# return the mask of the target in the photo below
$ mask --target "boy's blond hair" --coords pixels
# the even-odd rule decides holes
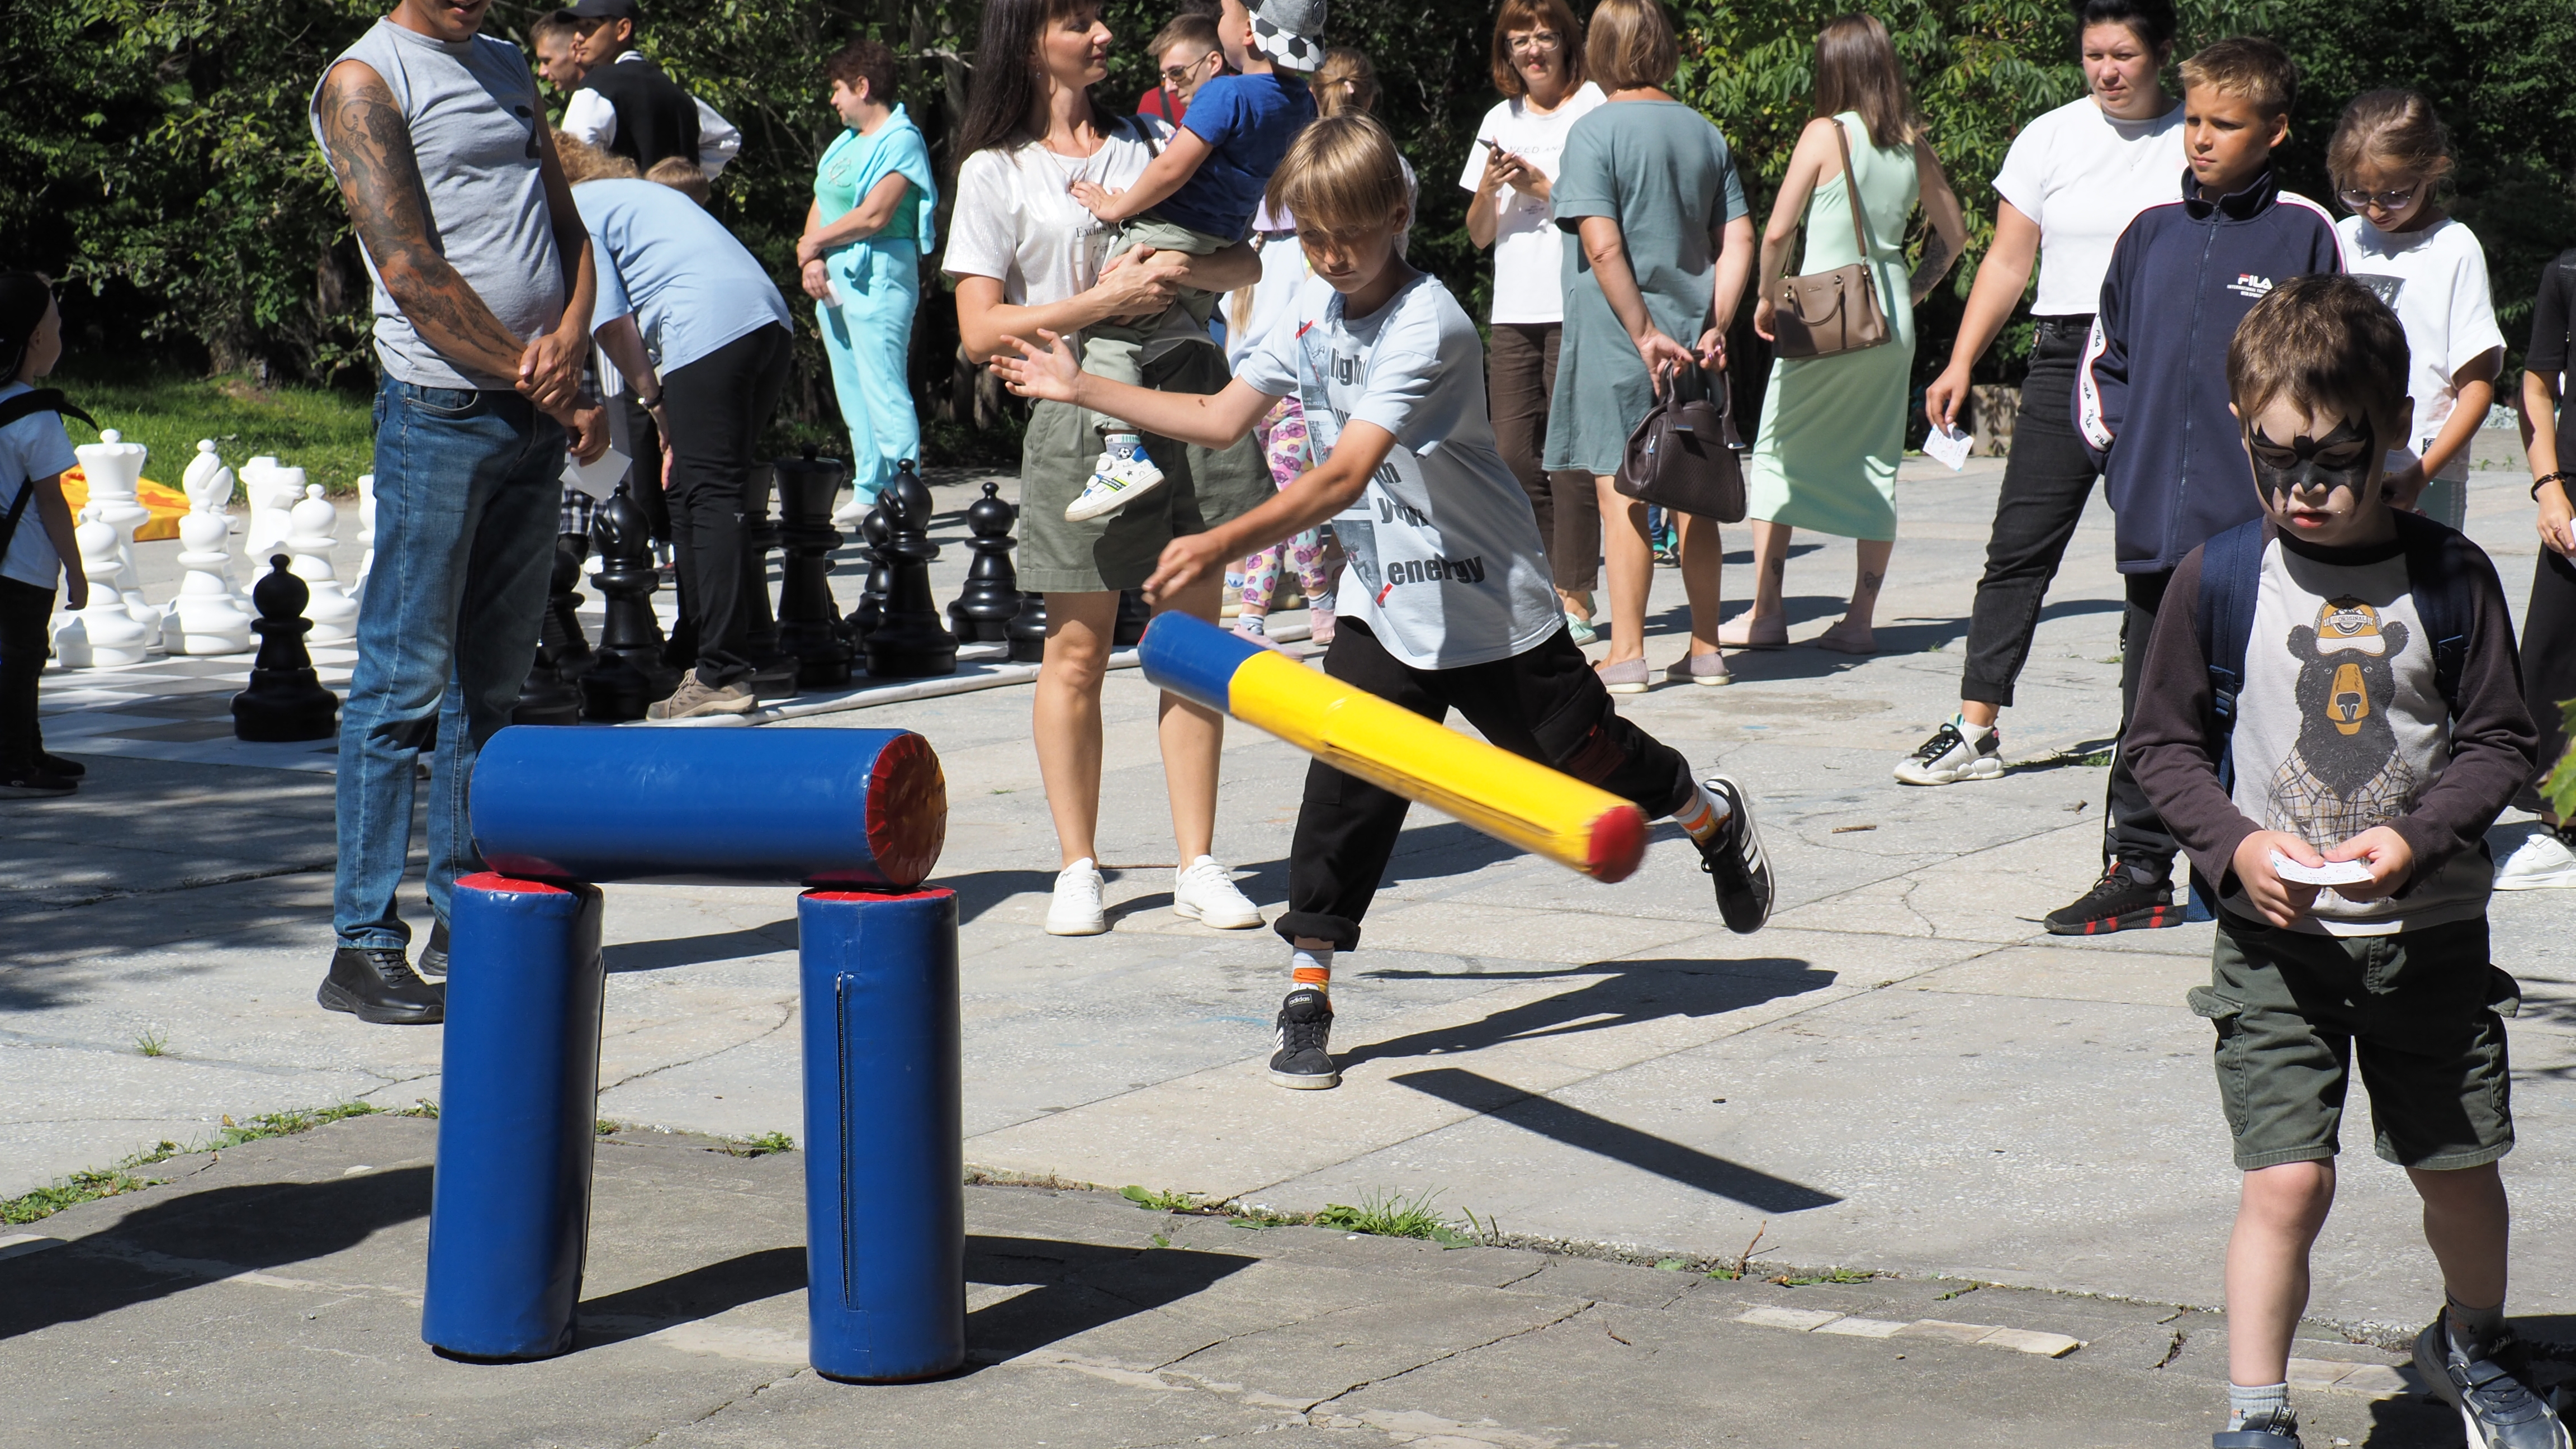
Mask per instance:
[[[568,185],[578,185],[588,181],[604,179],[641,179],[642,174],[632,159],[613,154],[558,129],[554,134],[555,148]]]
[[[2268,119],[2288,115],[2295,103],[2299,79],[2296,65],[2282,48],[2267,38],[2241,36],[2213,43],[2184,61],[2179,69],[2185,89],[2200,86],[2249,101]]]
[[[2281,398],[2313,414],[2329,410],[2347,419],[2368,419],[2382,448],[2398,445],[2405,422],[2409,349],[2402,323],[2369,287],[2345,275],[2299,276],[2281,284],[2251,309],[2234,334],[2226,361],[2230,400],[2249,429],[2262,411]]]
[[[679,156],[665,156],[642,174],[643,178],[666,186],[681,192],[703,208],[710,206],[712,195],[711,184],[698,162]]]
[[[1270,178],[1264,199],[1271,209],[1295,217],[1299,224],[1339,232],[1384,224],[1400,214],[1409,214],[1411,202],[1398,152],[1387,131],[1373,118],[1359,112],[1315,120],[1298,136]]]

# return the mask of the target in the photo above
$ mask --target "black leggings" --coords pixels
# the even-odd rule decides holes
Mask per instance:
[[[2040,318],[1992,527],[1984,572],[1977,586],[1967,637],[1961,699],[2003,707],[2013,704],[2014,684],[2027,658],[2044,599],[2092,492],[2097,475],[2072,419],[2072,397],[2078,362],[2092,320],[2088,317]]]
[[[752,615],[749,590],[765,587],[765,580],[750,575],[745,542],[748,486],[758,441],[775,410],[789,370],[790,334],[772,323],[661,377],[671,463],[665,484],[684,599],[695,628],[697,675],[711,688],[748,677],[752,665],[743,653]]]
[[[39,678],[47,657],[46,625],[55,603],[55,591],[0,577],[0,774],[16,773],[38,764],[43,753],[38,710]],[[38,522],[31,516],[21,519],[22,526]],[[110,588],[113,581],[101,581],[95,588]]]
[[[2539,554],[2518,653],[2528,706],[2540,731],[2541,747],[2532,781],[2533,795],[2570,744],[2560,703],[2576,698],[2576,564],[2544,547]],[[2520,802],[2535,808],[2539,802],[2535,798]]]
[[[1502,661],[1447,670],[1416,669],[1393,657],[1365,626],[1344,616],[1326,657],[1325,673],[1438,722],[1454,707],[1496,747],[1545,764],[1637,803],[1651,820],[1685,808],[1695,791],[1688,761],[1620,715],[1585,656],[1562,627],[1541,644]],[[1275,927],[1283,939],[1325,939],[1340,950],[1357,947],[1361,921],[1383,877],[1410,803],[1402,796],[1318,762],[1311,764],[1290,851],[1289,906]]]

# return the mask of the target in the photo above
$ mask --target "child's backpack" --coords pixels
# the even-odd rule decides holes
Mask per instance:
[[[2212,693],[2212,710],[2217,723],[2220,784],[2232,793],[2235,773],[2229,748],[2259,591],[2266,519],[2259,518],[2212,536],[2203,547],[2197,629]],[[2458,713],[2460,675],[2475,614],[2473,579],[2492,568],[2478,548],[2457,531],[2418,513],[2394,513],[2407,567],[2411,595],[2433,652],[2437,689],[2454,718]]]
[[[26,417],[45,412],[52,412],[78,418],[93,428],[98,426],[88,414],[68,402],[63,393],[54,389],[38,389],[0,402],[0,428],[5,428]],[[0,516],[0,554],[4,554],[34,496],[34,479],[23,480],[15,498]]]

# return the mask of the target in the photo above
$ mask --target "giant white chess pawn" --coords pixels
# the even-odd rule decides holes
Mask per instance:
[[[117,553],[118,529],[101,519],[95,504],[84,508],[74,533],[84,572],[91,581],[89,605],[68,617],[80,627],[93,666],[142,663],[159,644],[157,620],[150,628],[135,619],[111,584],[118,566]]]
[[[359,496],[358,519],[365,545],[365,551],[348,591],[351,599],[361,604],[376,555],[375,542],[376,505],[373,473],[360,474],[356,481]]]
[[[193,508],[179,523],[182,551],[176,560],[184,574],[169,616],[178,637],[174,652],[196,655],[237,653],[251,648],[251,616],[233,597],[230,570],[228,506],[235,482],[232,471],[216,462],[203,469],[192,463],[183,484]],[[212,459],[211,444],[206,444],[200,460]]]
[[[313,622],[307,643],[339,643],[354,639],[358,606],[337,583],[330,556],[336,542],[337,511],[319,484],[306,487],[305,498],[291,509],[292,528],[285,545],[291,555],[290,571],[305,581],[310,595],[304,616]]]

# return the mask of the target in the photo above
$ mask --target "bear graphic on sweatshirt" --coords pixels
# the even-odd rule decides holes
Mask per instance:
[[[2387,710],[2395,689],[2393,661],[2404,651],[2410,635],[2403,621],[2381,619],[2377,609],[2357,598],[2342,595],[2321,605],[2315,626],[2293,626],[2285,643],[2300,665],[2296,695],[2300,724],[2297,744],[2285,758],[2269,786],[2266,828],[2297,834],[2320,851],[2403,815],[2418,785],[2415,771],[2400,757]]]

